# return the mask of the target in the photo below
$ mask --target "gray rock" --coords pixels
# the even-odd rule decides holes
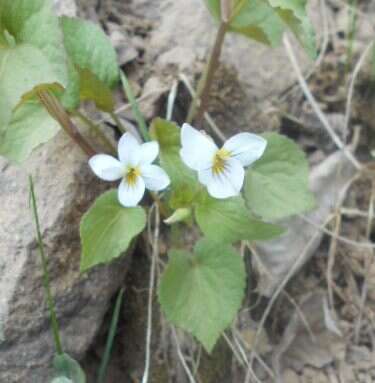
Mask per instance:
[[[53,294],[56,300],[58,317],[60,323],[64,350],[78,359],[82,357],[95,336],[112,296],[124,279],[126,257],[119,260],[110,266],[100,267],[85,275],[79,273],[80,248],[79,231],[79,222],[82,215],[106,185],[97,180],[91,173],[87,165],[87,158],[65,137],[64,133],[60,133],[50,142],[34,153],[22,168],[11,165],[0,158],[0,198],[1,202],[0,223],[0,319],[2,338],[0,344],[0,382],[15,383],[27,382],[44,383],[49,381],[51,360],[54,352],[48,313],[42,282],[42,270],[36,241],[33,221],[29,207],[28,174],[32,174],[34,178],[45,250],[49,260],[49,267]]]
[[[273,130],[279,126],[279,122],[268,112],[272,109],[273,104],[278,102],[278,96],[295,83],[296,78],[283,47],[273,49],[238,35],[227,34],[222,54],[222,68],[218,72],[216,83],[213,87],[210,103],[210,111],[220,128],[229,134],[245,130],[260,131]],[[161,0],[158,11],[159,17],[158,25],[151,33],[149,53],[151,57],[150,61],[156,63],[152,68],[164,78],[166,74],[184,72],[192,78],[203,69],[202,62],[212,48],[217,28],[202,0],[177,1],[171,0]],[[314,63],[309,59],[301,47],[293,41],[302,70],[307,73]],[[311,7],[314,18],[319,20],[319,8],[315,0]],[[227,132],[225,127],[230,127]]]
[[[77,15],[77,6],[75,0],[54,0],[53,4],[56,11],[59,15],[63,15],[73,17]]]
[[[169,63],[177,64],[180,70],[185,70],[194,68],[196,61],[204,59],[209,50],[212,46],[215,36],[216,27],[209,13],[202,0],[192,0],[181,2],[170,0],[164,0],[160,2],[161,17],[159,25],[153,32],[150,46],[153,53],[157,58],[157,64],[164,66]],[[249,40],[239,35],[228,34],[226,40],[223,52],[223,63],[228,66],[234,67],[238,74],[238,79],[249,95],[255,95],[260,99],[270,95],[270,90],[275,95],[286,89],[295,81],[295,77],[283,48],[272,49],[268,47]],[[300,48],[299,51],[304,69],[311,64]]]

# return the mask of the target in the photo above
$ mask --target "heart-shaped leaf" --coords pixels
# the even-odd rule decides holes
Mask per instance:
[[[257,215],[267,220],[276,220],[313,209],[315,205],[314,195],[309,191],[309,185],[308,176],[309,170],[307,161],[305,155],[299,147],[291,140],[281,135],[274,133],[268,133],[263,135],[267,142],[267,146],[264,155],[247,170],[245,182],[244,194],[248,207]]]
[[[170,261],[162,277],[159,290],[159,301],[168,320],[188,331],[200,341],[208,352],[212,350],[221,333],[230,325],[241,305],[244,295],[246,276],[244,264],[242,259],[230,245],[217,244],[208,240],[201,240],[196,244],[194,254],[180,250],[174,250],[169,253]]]
[[[111,190],[97,198],[94,204],[82,218],[80,228],[81,241],[82,245],[81,267],[81,271],[85,271],[96,265],[110,262],[127,250],[132,239],[144,229],[146,222],[145,212],[141,207],[125,208],[118,202],[117,191]]]
[[[95,102],[98,107],[105,111],[113,111],[114,101],[110,89],[114,86],[119,79],[119,71],[116,53],[109,39],[100,27],[91,22],[74,18],[64,17],[61,18],[61,23],[64,35],[65,46],[70,59],[69,82],[66,95],[63,98],[64,105],[70,109],[76,108],[79,104],[80,100],[91,100]]]
[[[55,83],[65,86],[67,82],[67,75],[66,56],[63,41],[63,37],[57,17],[53,14],[51,0],[1,0],[0,5],[0,139],[1,144],[0,155],[5,155],[14,160],[18,161],[22,160],[36,147],[57,132],[56,123],[45,113],[38,112],[36,117],[36,107],[32,107],[32,116],[26,116],[31,107],[20,104],[22,97],[36,86],[46,83]],[[30,138],[22,135],[31,134]],[[44,128],[46,133],[41,133]]]
[[[307,0],[234,0],[232,16],[229,22],[229,31],[243,35],[249,38],[268,45],[273,46],[279,45],[282,35],[286,29],[290,29],[301,43],[312,58],[316,57],[316,48],[314,31],[305,10],[306,6]],[[221,16],[221,0],[205,0],[206,3],[213,16],[216,20],[220,20]]]
[[[199,226],[205,235],[211,239],[217,241],[232,243],[241,240],[248,240],[252,241],[259,240],[267,240],[281,235],[284,231],[281,227],[263,222],[252,217],[246,206],[242,197],[236,197],[225,199],[217,199],[213,198],[206,193],[202,193],[201,197],[196,204],[195,209],[195,215]]]

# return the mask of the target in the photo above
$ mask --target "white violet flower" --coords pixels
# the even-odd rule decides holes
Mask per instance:
[[[134,136],[129,133],[125,133],[121,138],[118,144],[118,159],[106,154],[98,154],[89,159],[89,164],[93,172],[101,179],[107,181],[114,181],[122,179],[118,191],[118,198],[120,203],[126,207],[132,207],[137,205],[144,195],[146,188],[152,191],[159,191],[166,188],[170,184],[170,180],[167,174],[161,167],[152,164],[159,154],[159,144],[155,141],[140,144]]]
[[[182,148],[180,151],[180,155],[184,163],[192,169],[198,172],[199,181],[206,186],[210,195],[215,198],[222,199],[239,195],[244,182],[245,172],[244,167],[248,166],[260,158],[264,153],[267,143],[265,139],[257,135],[245,132],[237,134],[226,141],[220,150],[212,139],[186,123],[182,126],[181,133],[181,138]]]

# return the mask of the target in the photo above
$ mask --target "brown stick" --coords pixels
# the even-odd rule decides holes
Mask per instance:
[[[45,90],[42,90],[37,92],[38,97],[40,101],[46,109],[51,116],[59,123],[64,130],[70,137],[82,150],[86,154],[90,157],[96,154],[96,152],[80,133],[68,114],[63,107],[57,98],[52,93]]]

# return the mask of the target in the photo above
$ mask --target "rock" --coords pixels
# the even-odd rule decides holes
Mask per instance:
[[[77,6],[75,0],[54,0],[54,7],[58,15],[63,15],[67,16],[74,17],[77,15]]]
[[[290,369],[286,369],[283,373],[282,380],[283,383],[299,383],[300,381],[298,375],[294,371]]]
[[[201,0],[193,0],[186,2],[178,2],[171,0],[162,0],[160,4],[161,13],[159,27],[154,30],[151,37],[151,54],[158,58],[156,64],[163,65],[167,62],[181,63],[178,69],[194,68],[196,61],[204,59],[214,41],[216,27],[208,11]],[[257,43],[238,35],[227,34],[222,58],[226,65],[236,68],[239,80],[249,94],[255,95],[261,99],[270,94],[270,84],[272,84],[272,91],[274,95],[283,90],[295,81],[295,75],[290,68],[290,64],[282,46],[275,49]],[[308,67],[311,63],[299,48],[300,57],[304,68]]]
[[[0,321],[2,332],[0,347],[0,381],[10,383],[28,382],[33,383],[47,383],[51,372],[50,367],[54,351],[48,312],[42,282],[42,271],[33,222],[29,206],[28,174],[32,174],[34,178],[43,238],[51,276],[52,291],[56,301],[58,317],[64,350],[76,358],[81,358],[94,338],[106,311],[111,297],[123,281],[126,267],[127,258],[122,258],[110,266],[100,267],[85,275],[80,275],[79,268],[80,253],[79,222],[82,215],[105,186],[92,175],[87,165],[87,159],[76,146],[61,132],[51,141],[33,154],[22,168],[13,166],[0,158],[0,197],[2,204],[0,218]]]
[[[216,27],[211,16],[201,0],[193,0],[186,2],[178,2],[171,0],[164,0],[160,2],[161,16],[159,27],[154,30],[151,37],[151,52],[157,59],[156,65],[163,65],[169,62],[177,64],[179,70],[193,69],[196,65],[197,60],[203,60],[211,48],[215,37]],[[238,73],[238,79],[249,95],[256,96],[261,99],[269,95],[271,83],[273,94],[277,94],[286,88],[295,81],[295,76],[282,47],[275,49],[270,48],[233,34],[228,34],[223,52],[223,63],[227,66],[235,68]],[[306,58],[303,66],[309,65]],[[280,76],[280,67],[285,69]]]
[[[107,26],[109,33],[109,37],[113,45],[116,50],[119,65],[122,66],[135,60],[139,56],[137,49],[133,45],[129,36],[125,32],[124,28],[114,23],[108,22]]]
[[[297,80],[282,46],[274,49],[255,42],[238,35],[228,34],[223,48],[221,66],[211,93],[210,105],[209,109],[219,127],[225,131],[225,127],[230,127],[231,133],[245,130],[258,131],[275,130],[275,120],[269,113],[272,108],[272,100],[291,86]],[[181,2],[172,0],[163,0],[159,2],[159,24],[151,33],[149,49],[146,53],[150,56],[148,60],[153,63],[153,71],[164,79],[168,74],[184,72],[189,75],[191,80],[196,79],[198,73],[202,72],[204,59],[212,48],[217,28],[202,0],[193,0]],[[313,64],[301,48],[295,43],[298,58],[303,71],[307,71]],[[319,8],[313,0],[315,6],[311,6],[315,19],[319,19]],[[278,117],[276,129],[280,126],[280,122]],[[322,25],[320,19],[317,24]]]

